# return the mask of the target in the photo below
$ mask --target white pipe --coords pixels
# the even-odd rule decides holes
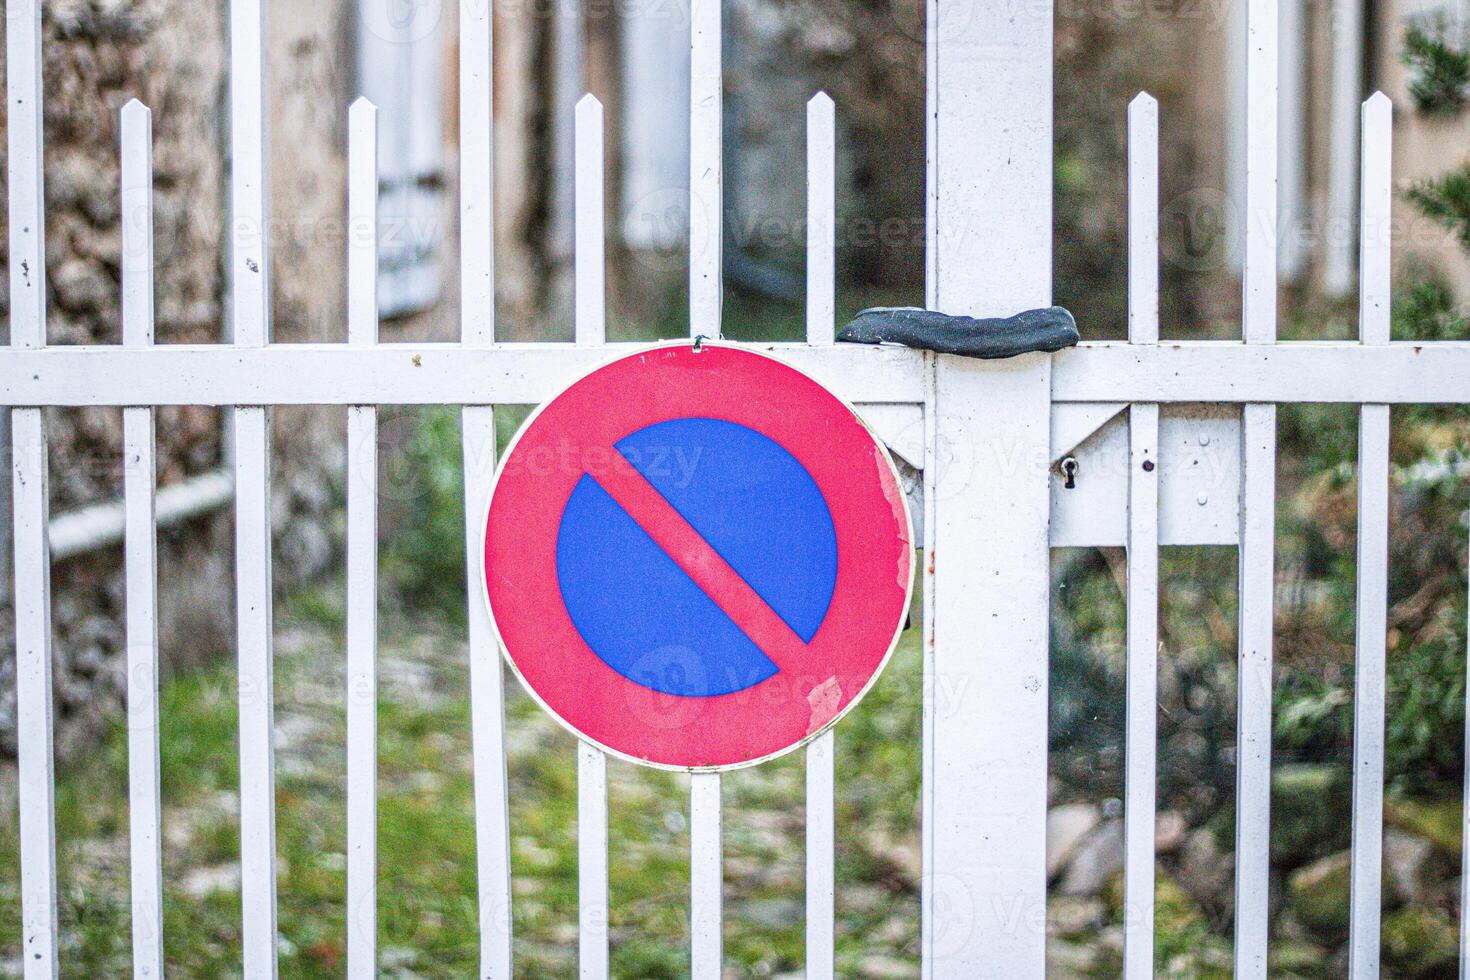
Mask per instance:
[[[622,124],[621,143],[623,178],[620,224],[624,244],[635,249],[675,249],[687,241],[689,229],[689,93],[690,89],[689,0],[676,0],[666,4],[635,4],[621,20],[622,42]]]
[[[1334,40],[1331,93],[1328,221],[1325,230],[1323,286],[1329,295],[1342,296],[1351,292],[1355,284],[1355,260],[1357,240],[1359,117],[1363,91],[1364,0],[1337,0],[1333,5]]]
[[[1307,171],[1307,44],[1305,0],[1281,0],[1279,11],[1280,33],[1279,146],[1278,164],[1279,182],[1278,200],[1280,244],[1278,252],[1278,270],[1283,281],[1290,283],[1298,283],[1305,274],[1309,260],[1310,210],[1308,204]]]
[[[125,504],[121,499],[88,506],[54,517],[49,523],[49,536],[52,560],[57,561],[94,551],[121,542],[125,528]],[[223,507],[234,498],[233,472],[225,467],[158,490],[156,497],[155,527],[162,528]]]
[[[558,0],[554,16],[554,91],[552,149],[554,159],[552,193],[552,222],[551,247],[557,258],[571,258],[573,247],[574,116],[577,103],[588,90],[584,61],[585,42],[582,5],[572,0]]]

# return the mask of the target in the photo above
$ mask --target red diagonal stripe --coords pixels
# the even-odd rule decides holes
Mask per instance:
[[[782,672],[801,671],[807,645],[659,492],[614,449],[609,467],[599,467],[593,478],[653,540]]]

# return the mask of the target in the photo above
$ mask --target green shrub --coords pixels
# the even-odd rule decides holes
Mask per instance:
[[[1405,33],[1403,60],[1410,73],[1410,92],[1419,111],[1433,115],[1452,115],[1462,110],[1470,99],[1470,51],[1454,46],[1447,41],[1443,28],[1413,25]]]
[[[1397,339],[1423,341],[1460,340],[1470,337],[1470,307],[1457,303],[1451,285],[1443,275],[1433,269],[1415,268],[1396,288],[1394,302],[1394,334]]]
[[[1459,168],[1435,178],[1418,182],[1408,191],[1408,197],[1423,214],[1453,232],[1463,248],[1470,250],[1470,163],[1466,163]]]
[[[464,532],[463,452],[461,447],[459,409],[435,405],[421,410],[394,413],[382,426],[383,456],[384,523],[389,532],[382,547],[383,575],[391,595],[406,610],[447,616],[454,623],[464,623],[466,606]]]

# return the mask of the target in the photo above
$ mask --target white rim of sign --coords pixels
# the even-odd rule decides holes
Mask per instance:
[[[828,732],[865,698],[889,665],[908,620],[913,596],[916,545],[912,519],[899,472],[887,447],[852,404],[819,379],[767,351],[753,349],[753,345],[701,338],[696,341],[687,338],[631,347],[573,377],[535,407],[523,421],[497,461],[496,471],[487,495],[480,524],[480,555],[476,564],[481,576],[481,597],[501,655],[524,690],[556,722],[580,740],[612,756],[640,765],[672,772],[703,773],[727,772],[754,766],[780,758],[804,746]],[[776,362],[815,384],[845,407],[873,441],[893,478],[910,548],[910,573],[906,583],[902,610],[883,656],[858,694],[825,724],[790,745],[766,755],[735,763],[707,766],[685,766],[663,763],[632,755],[598,742],[571,724],[549,705],[523,676],[501,636],[490,599],[483,549],[488,531],[489,512],[503,471],[522,437],[546,407],[579,382],[611,364],[652,351],[693,345],[698,348],[718,347],[737,350]]]

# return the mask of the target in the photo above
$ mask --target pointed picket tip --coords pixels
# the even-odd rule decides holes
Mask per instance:
[[[1392,100],[1382,91],[1380,90],[1375,92],[1364,101],[1363,105],[1365,110],[1372,112],[1392,112]]]
[[[1156,98],[1146,91],[1141,91],[1129,102],[1129,107],[1130,111],[1138,111],[1150,108],[1156,108],[1158,103]]]
[[[602,104],[596,96],[589,92],[576,102],[575,111],[575,119],[593,121],[601,118],[603,110]]]
[[[816,93],[808,102],[808,107],[814,109],[832,108],[836,106],[830,95],[824,90]]]
[[[135,97],[128,100],[121,109],[121,115],[124,120],[145,120],[151,117],[151,110],[142,102]]]
[[[377,107],[373,101],[365,96],[360,96],[351,103],[349,110],[349,116],[355,118],[365,115],[375,115],[377,111]]]

